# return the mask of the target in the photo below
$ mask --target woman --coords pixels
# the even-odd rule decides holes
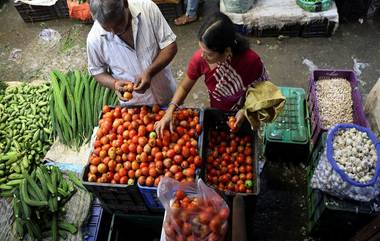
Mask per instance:
[[[248,86],[268,79],[265,68],[259,56],[253,51],[249,47],[248,41],[235,32],[233,23],[224,13],[216,12],[205,19],[200,28],[198,35],[200,49],[195,52],[190,61],[186,75],[179,85],[165,114],[161,120],[155,123],[156,132],[161,136],[164,130],[170,123],[170,129],[173,130],[172,121],[173,112],[184,100],[199,77],[204,76],[209,95],[211,107],[220,109],[226,111],[237,111],[235,127],[238,127],[244,118],[244,111],[241,109],[244,104],[246,91]]]

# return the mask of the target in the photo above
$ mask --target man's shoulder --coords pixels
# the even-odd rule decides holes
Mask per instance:
[[[138,10],[143,12],[148,11],[153,8],[155,4],[154,3],[152,0],[128,0],[129,5],[132,6]]]
[[[96,42],[102,37],[100,36],[106,33],[97,21],[95,21],[89,33],[88,34],[87,38],[87,42],[94,43],[92,42]]]

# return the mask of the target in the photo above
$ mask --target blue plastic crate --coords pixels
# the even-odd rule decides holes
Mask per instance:
[[[157,196],[157,187],[154,187],[142,186],[138,184],[138,188],[145,202],[145,204],[149,209],[150,211],[155,212],[164,212],[165,210]],[[202,127],[202,131],[201,133],[198,137],[198,151],[199,155],[200,155],[203,148],[203,139],[204,131]],[[203,126],[204,112],[202,109],[192,108],[194,109],[198,111],[199,111],[199,122],[201,126]],[[195,172],[197,173],[200,171],[198,170]]]

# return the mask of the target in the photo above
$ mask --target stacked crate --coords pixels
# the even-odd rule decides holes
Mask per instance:
[[[322,154],[325,150],[328,129],[322,125],[316,91],[316,82],[321,79],[342,78],[348,80],[351,86],[351,92],[353,103],[353,117],[354,123],[366,127],[368,126],[362,105],[361,96],[359,89],[358,82],[353,71],[347,70],[316,70],[312,72],[309,85],[308,103],[311,115],[311,140],[309,161],[310,165],[307,172],[308,221],[308,231],[312,233],[318,233],[320,237],[326,235],[326,239],[346,240],[375,216],[380,213],[379,205],[380,200],[376,200],[369,202],[361,202],[350,200],[345,200],[335,197],[316,189],[312,189],[310,185],[312,177]],[[330,230],[334,230],[333,234]]]
[[[51,20],[61,18],[67,18],[69,15],[69,13],[67,5],[66,0],[58,0],[54,5],[50,6],[44,6],[30,5],[22,2],[18,2],[14,3],[14,5],[16,9],[22,18],[25,22],[35,22]]]

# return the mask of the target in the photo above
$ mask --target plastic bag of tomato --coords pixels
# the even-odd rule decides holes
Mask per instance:
[[[257,195],[259,192],[259,181],[257,169],[257,158],[258,154],[257,141],[257,132],[253,131],[247,121],[237,130],[231,131],[229,125],[230,117],[236,114],[233,112],[224,112],[214,109],[204,109],[204,128],[205,130],[203,142],[204,148],[202,151],[202,158],[205,164],[203,171],[202,176],[206,183],[214,188],[226,196],[232,196],[238,193],[246,195]]]
[[[228,206],[221,196],[217,194],[214,190],[209,187],[200,179],[195,182],[187,182],[181,183],[173,179],[164,177],[160,183],[158,189],[158,196],[164,206],[166,211],[163,226],[163,234],[161,240],[171,241],[174,240],[199,240],[220,241],[224,240],[228,227],[228,220],[230,212]]]
[[[157,211],[164,210],[157,197],[157,187],[163,176],[172,177],[179,181],[193,181],[197,167],[201,166],[201,159],[199,153],[202,130],[201,121],[203,112],[196,109],[180,109],[175,112],[175,131],[172,133],[166,130],[162,138],[158,138],[154,130],[154,123],[162,118],[166,112],[157,105],[150,107],[146,106],[130,107],[125,108],[104,106],[99,122],[99,126],[93,148],[89,158],[89,163],[84,172],[82,183],[113,211],[123,210],[121,212],[136,211],[136,207],[146,206],[151,210]],[[126,200],[130,201],[129,205],[125,205]]]

